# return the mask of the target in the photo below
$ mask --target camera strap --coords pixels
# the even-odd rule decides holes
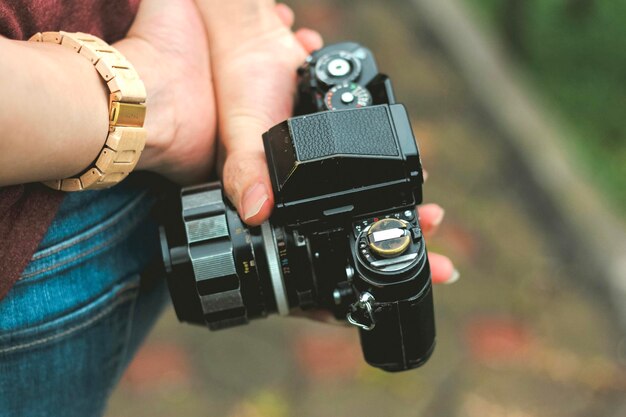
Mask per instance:
[[[363,292],[357,301],[350,306],[350,312],[347,313],[346,317],[349,323],[366,331],[374,330],[376,322],[374,316],[374,308],[375,298],[368,292]]]

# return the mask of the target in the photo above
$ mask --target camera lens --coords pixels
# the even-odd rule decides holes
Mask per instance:
[[[182,217],[161,230],[161,240],[163,257],[168,273],[168,283],[177,315],[180,320],[195,323],[205,323],[213,330],[247,323],[252,318],[263,317],[271,313],[288,314],[290,306],[283,278],[283,269],[288,263],[286,244],[283,239],[277,238],[275,229],[267,222],[259,227],[248,228],[241,220],[234,209],[223,196],[218,182],[183,189],[180,200]]]

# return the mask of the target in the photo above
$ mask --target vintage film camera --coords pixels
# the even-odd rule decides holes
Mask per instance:
[[[219,182],[182,188],[177,215],[161,228],[161,243],[171,296],[179,320],[208,326],[212,330],[245,324],[253,319],[273,314],[288,315],[292,309],[324,309],[358,327],[364,356],[369,364],[387,371],[402,371],[420,366],[430,357],[435,345],[435,329],[430,271],[425,244],[415,209],[422,199],[422,170],[419,154],[405,108],[396,103],[389,77],[379,73],[372,52],[358,44],[348,42],[328,46],[312,54],[298,71],[299,79],[295,116],[275,126],[262,135],[276,204],[271,219],[258,228],[245,225],[223,194]]]

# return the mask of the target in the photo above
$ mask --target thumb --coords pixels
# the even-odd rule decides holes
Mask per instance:
[[[304,50],[293,48],[285,48],[283,43],[264,40],[265,44],[255,45],[246,50],[240,50],[239,56],[216,56],[214,60],[214,81],[216,86],[219,120],[219,132],[222,155],[225,159],[222,173],[225,193],[237,209],[241,218],[249,225],[258,225],[269,218],[273,204],[272,190],[264,150],[262,136],[272,126],[288,118],[291,114],[296,82],[296,69],[305,56]],[[297,45],[286,28],[284,34],[292,45]]]
[[[222,178],[226,195],[237,209],[241,218],[249,225],[259,225],[269,218],[274,204],[274,199],[263,146],[262,134],[274,125],[288,118],[291,114],[296,82],[296,70],[312,48],[321,46],[321,37],[314,31],[300,31],[295,35],[275,16],[275,30],[262,37],[246,40],[240,43],[235,53],[216,53],[213,57],[214,78],[218,105],[221,155],[223,159]]]
[[[255,129],[248,120],[248,126],[243,125],[232,138],[247,138],[245,145],[226,151],[226,156],[223,167],[222,178],[226,195],[236,208],[241,218],[249,225],[259,225],[269,218],[274,202],[262,141],[262,134],[265,129]],[[236,120],[230,123],[239,124]]]

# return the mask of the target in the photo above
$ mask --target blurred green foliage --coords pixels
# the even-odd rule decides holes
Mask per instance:
[[[626,214],[626,0],[465,0],[502,40],[507,48],[527,72],[547,99],[561,111],[574,136],[573,143],[582,160],[588,162],[588,171],[621,209]]]

